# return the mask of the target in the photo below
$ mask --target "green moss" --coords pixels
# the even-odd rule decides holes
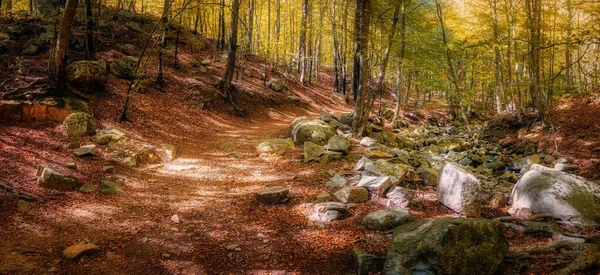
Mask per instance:
[[[597,210],[600,203],[600,200],[592,195],[592,193],[578,192],[571,192],[565,199],[571,206],[581,213],[583,217],[592,221],[597,224],[600,224],[600,214]]]

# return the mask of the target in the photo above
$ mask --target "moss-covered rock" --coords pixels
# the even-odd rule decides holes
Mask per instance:
[[[76,137],[95,134],[96,122],[94,118],[90,115],[86,113],[81,112],[77,112],[70,115],[64,120],[62,125],[66,133],[70,137]]]
[[[325,145],[330,138],[335,135],[333,128],[324,122],[318,119],[312,119],[305,117],[299,117],[294,120],[289,128],[288,133],[289,135],[296,144],[304,144],[305,141],[309,141],[321,145]]]
[[[390,230],[413,220],[412,216],[408,210],[380,210],[368,214],[368,215],[363,218],[362,223],[366,228],[373,230],[379,230],[381,231]]]
[[[560,219],[584,225],[600,225],[600,185],[580,177],[564,172],[534,164],[522,177],[516,184],[513,189],[511,195],[512,206],[509,212],[516,213],[521,209],[528,208],[534,213],[539,214],[548,214]]]
[[[126,56],[115,61],[109,62],[109,68],[110,72],[121,78],[128,79],[133,79],[135,76],[135,69],[137,65],[137,58],[130,56]]]
[[[494,274],[498,267],[503,261],[509,246],[504,225],[500,222],[482,219],[446,218],[420,221],[403,225],[395,229],[385,262],[383,274]]]
[[[70,84],[81,91],[81,92],[88,93],[103,91],[107,82],[106,62],[102,60],[96,61],[89,61],[85,60],[83,61],[78,61],[70,63],[66,68],[67,80]]]

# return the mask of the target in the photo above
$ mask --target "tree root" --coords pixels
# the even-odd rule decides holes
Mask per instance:
[[[25,194],[24,192],[18,190],[13,186],[10,184],[4,183],[0,183],[0,189],[2,189],[6,192],[13,193],[16,198],[31,202],[36,201],[41,201],[42,199],[33,195],[29,194]]]
[[[566,275],[578,273],[586,271],[591,271],[600,269],[600,248],[596,245],[588,245],[581,253],[577,258],[566,267],[552,273],[552,275]]]

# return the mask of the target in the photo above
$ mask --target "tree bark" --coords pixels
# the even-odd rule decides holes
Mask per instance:
[[[253,53],[252,44],[253,34],[254,16],[255,6],[256,0],[249,0],[248,5],[248,23],[247,32],[246,45],[245,47],[248,54],[252,54]]]
[[[218,35],[217,47],[219,51],[220,51],[224,50],[225,46],[225,18],[224,20],[225,14],[224,10],[225,8],[225,2],[226,1],[222,0],[220,2],[219,16]]]
[[[404,78],[404,74],[403,69],[406,44],[406,29],[407,9],[410,4],[410,0],[404,0],[401,7],[400,34],[401,45],[400,46],[400,53],[398,65],[398,70],[396,104],[394,114],[392,121],[392,126],[397,128],[398,124],[399,115],[403,100]],[[406,99],[408,99],[408,95],[405,95]]]
[[[360,136],[364,135],[371,107],[369,103],[371,95],[367,86],[369,77],[368,72],[369,66],[368,53],[367,51],[371,17],[371,4],[370,0],[355,0],[355,14],[354,57],[354,70],[353,74],[355,78],[353,82],[355,98],[356,99],[353,120],[353,131],[356,136]]]
[[[230,35],[228,49],[228,56],[225,73],[220,85],[221,90],[226,92],[231,99],[232,93],[232,82],[235,69],[236,61],[237,44],[238,22],[238,17],[240,5],[240,0],[233,0],[232,7],[232,11],[230,27]]]
[[[92,11],[92,1],[90,0],[85,0],[86,18],[86,56],[88,60],[95,60],[95,55],[94,40],[93,33],[94,23]]]
[[[301,18],[299,38],[299,49],[297,57],[298,63],[298,71],[300,74],[300,81],[302,84],[306,84],[305,76],[306,70],[306,47],[307,25],[309,9],[309,5],[308,0],[303,0],[302,13]]]
[[[401,7],[404,6],[405,0],[402,0],[397,3],[395,8],[390,31],[388,35],[387,42],[387,46],[386,46],[379,70],[379,74],[376,81],[374,90],[373,94],[375,96],[379,95],[380,99],[384,89],[384,82],[385,80],[387,67],[394,38],[397,24],[399,20],[399,15]],[[381,109],[381,103],[379,108]]]
[[[57,90],[62,91],[66,86],[65,63],[66,61],[71,31],[73,24],[74,16],[75,18],[78,2],[78,0],[67,0],[63,16],[61,21],[57,38],[56,46],[56,50],[54,62],[55,63],[54,74],[55,86]]]

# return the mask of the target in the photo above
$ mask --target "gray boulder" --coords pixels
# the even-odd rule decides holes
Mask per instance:
[[[335,202],[324,202],[326,203],[308,204],[304,204],[302,208],[306,208],[306,213],[309,220],[318,224],[322,225],[329,222],[342,218],[347,212],[345,205],[341,203]]]
[[[391,188],[394,184],[391,177],[383,177],[363,176],[357,185],[359,187],[365,187],[371,193],[379,196],[384,197],[389,188]]]
[[[408,210],[381,210],[370,213],[362,219],[362,224],[369,229],[373,230],[384,231],[391,230],[399,226],[408,222],[412,221],[412,216]]]
[[[424,220],[403,225],[395,229],[385,262],[383,274],[494,274],[503,261],[509,246],[504,225],[501,222],[483,219],[444,218],[429,220]]]
[[[385,201],[385,206],[389,207],[393,209],[406,209],[409,205],[415,195],[415,191],[410,189],[404,188],[399,186],[395,186],[390,188],[386,195],[387,199]]]
[[[76,61],[69,64],[66,69],[67,82],[84,93],[90,93],[103,91],[107,82],[106,62],[102,60],[98,61],[89,61],[85,60],[83,61]]]
[[[560,219],[584,225],[600,225],[600,186],[596,183],[574,175],[545,167],[540,165],[532,165],[529,171],[524,174],[514,187],[511,193],[511,200],[512,206],[509,212],[514,215],[521,209],[529,208],[533,213],[540,214],[547,214]]]
[[[337,174],[332,177],[332,179],[327,183],[326,187],[330,193],[334,193],[346,186],[347,180],[342,176],[338,174]]]
[[[335,135],[328,140],[326,148],[328,151],[332,151],[339,152],[345,155],[349,153],[350,148],[350,144],[349,140],[344,137],[339,135]]]
[[[444,162],[440,170],[439,180],[437,193],[439,201],[446,206],[456,212],[467,216],[468,217],[479,217],[481,213],[481,198],[482,190],[481,185],[477,178],[457,165],[450,162]]]
[[[89,114],[82,112],[76,112],[71,114],[66,117],[62,124],[66,134],[70,137],[78,137],[87,135],[91,135],[95,134],[96,122],[93,116]]]
[[[138,62],[137,58],[130,56],[126,56],[114,61],[109,63],[109,71],[119,77],[122,78],[132,80],[135,76],[135,70]]]
[[[369,192],[363,187],[349,187],[347,188],[343,188],[334,193],[334,195],[336,199],[343,203],[359,203],[367,201],[369,198]]]
[[[51,168],[44,165],[40,165],[37,170],[36,174],[38,178],[37,181],[39,186],[52,189],[64,191],[69,191],[77,189],[79,185],[78,179],[74,176],[63,174]]]
[[[325,145],[330,138],[335,135],[333,128],[326,123],[318,119],[312,119],[305,117],[301,117],[294,120],[291,125],[288,131],[289,135],[296,144],[304,144],[304,142],[309,141],[321,145]]]
[[[280,186],[271,187],[265,188],[255,193],[254,196],[255,200],[264,204],[271,205],[284,203],[289,200],[289,188]]]

